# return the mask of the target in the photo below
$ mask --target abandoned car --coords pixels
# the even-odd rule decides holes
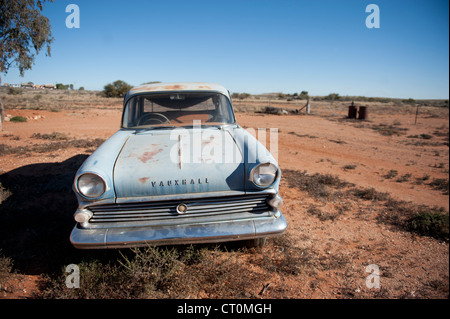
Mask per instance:
[[[76,173],[73,186],[79,205],[74,215],[76,223],[70,237],[73,246],[80,249],[120,248],[150,245],[213,243],[232,241],[244,241],[253,246],[263,246],[267,237],[281,234],[287,229],[287,222],[279,209],[283,201],[278,193],[281,171],[274,157],[255,137],[236,123],[229,91],[217,84],[205,83],[156,83],[133,87],[124,98],[121,128],[88,157]]]

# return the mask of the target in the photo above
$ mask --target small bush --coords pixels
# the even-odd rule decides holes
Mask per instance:
[[[12,271],[13,263],[11,259],[2,255],[0,249],[0,290],[6,290],[5,284],[10,276]]]
[[[243,92],[245,93],[234,93],[232,94],[232,98],[236,99],[240,99],[241,100],[245,99],[251,96],[251,94],[247,93]]]
[[[385,175],[384,176],[385,178],[390,179],[391,179],[397,176],[398,175],[398,171],[396,170],[391,170]]]
[[[401,183],[409,181],[410,177],[411,179],[412,174],[408,173],[406,174],[405,174],[400,177],[396,180],[396,182]]]
[[[20,116],[17,116],[13,117],[9,120],[12,122],[25,122],[28,120],[24,117]]]
[[[322,209],[316,207],[316,205],[312,204],[306,209],[307,213],[318,218],[321,221],[325,221],[329,220],[333,221],[339,216],[336,214],[330,213],[327,209],[325,212],[321,210]]]
[[[402,102],[406,104],[411,104],[415,103],[415,100],[411,98],[407,99],[402,100]]]
[[[409,128],[402,128],[397,126],[382,124],[378,124],[380,125],[376,125],[372,126],[372,129],[380,133],[381,135],[386,136],[401,135],[405,133],[408,129]]]
[[[53,132],[49,134],[45,134],[35,133],[30,137],[33,138],[39,139],[54,140],[68,140],[69,138],[66,134],[57,132]]]
[[[79,148],[96,148],[100,146],[105,140],[97,138],[93,140],[75,140],[65,141],[63,140],[55,142],[37,145],[23,146],[14,147],[4,144],[0,144],[0,155],[17,154],[25,154],[34,152],[39,153],[53,152],[58,150],[63,149],[70,147]]]
[[[181,268],[182,263],[179,260],[179,252],[175,249],[164,249],[150,246],[144,249],[131,249],[134,255],[132,259],[122,254],[124,261],[120,263],[124,268],[128,278],[133,282],[137,283],[146,282],[145,289],[148,291],[153,291],[157,289],[166,289],[174,278],[177,273]]]
[[[389,198],[384,204],[385,209],[379,214],[378,219],[379,222],[392,225],[402,230],[416,233],[420,235],[424,235],[448,241],[449,237],[449,213],[443,208],[431,207],[424,205],[416,205],[411,202],[399,201]]]
[[[411,138],[424,139],[431,139],[432,137],[431,135],[423,133],[424,134],[416,135],[411,135],[407,136],[407,138]]]
[[[335,100],[339,100],[341,98],[339,94],[337,93],[330,93],[329,95],[325,97],[326,100],[330,100],[334,101]]]
[[[317,173],[313,175],[310,175],[306,172],[297,171],[293,170],[284,170],[284,177],[290,187],[295,187],[303,191],[305,191],[311,196],[315,198],[330,199],[336,193],[331,189],[340,189],[350,184],[344,181],[343,181],[337,176],[329,174],[321,174]]]
[[[20,88],[9,87],[8,90],[8,94],[11,95],[19,95],[23,93],[23,90]]]
[[[436,190],[443,191],[441,192],[445,195],[448,195],[449,193],[449,179],[441,178],[443,179],[438,178],[438,179],[433,178],[433,181],[428,184],[433,187]]]
[[[390,197],[388,193],[384,193],[376,191],[374,188],[366,188],[362,189],[355,189],[354,191],[354,195],[360,198],[365,200],[378,201],[384,201],[389,199]]]
[[[440,239],[449,239],[449,215],[442,212],[435,211],[435,212],[426,211],[417,213],[409,220],[409,226],[411,230],[423,235],[434,237]]]
[[[122,97],[133,87],[126,82],[119,80],[116,81],[108,84],[104,86],[103,94],[107,97]]]

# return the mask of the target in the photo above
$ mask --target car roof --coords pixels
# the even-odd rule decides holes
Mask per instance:
[[[218,92],[230,98],[228,90],[222,86],[218,84],[213,83],[197,82],[173,82],[169,83],[156,83],[146,84],[134,87],[126,94],[125,99],[126,100],[131,96],[135,94],[148,92],[148,93],[176,91],[176,92],[185,91],[207,91]]]

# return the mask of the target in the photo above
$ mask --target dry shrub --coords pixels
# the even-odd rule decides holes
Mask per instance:
[[[37,145],[24,146],[14,147],[3,144],[0,144],[0,156],[5,155],[13,154],[18,155],[32,153],[43,153],[56,151],[61,149],[65,149],[70,147],[79,148],[97,148],[106,140],[98,138],[91,140],[80,140],[62,141],[63,137],[58,135],[53,138],[50,136],[45,139],[59,139],[60,141],[52,143]],[[36,138],[43,138],[41,136]]]
[[[3,256],[1,253],[1,248],[0,251],[0,291],[3,290],[7,290],[7,283],[9,279],[11,276],[13,266],[13,262],[11,258]]]
[[[332,190],[332,188],[338,189],[349,185],[350,184],[339,179],[339,177],[328,174],[321,174],[317,173],[313,175],[308,174],[306,171],[286,170],[283,170],[283,177],[287,182],[290,187],[294,187],[306,192],[311,196],[317,199],[330,199],[334,193]]]

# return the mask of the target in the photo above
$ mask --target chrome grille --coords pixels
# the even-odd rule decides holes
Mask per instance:
[[[90,219],[89,224],[91,228],[134,226],[178,224],[192,222],[210,222],[270,216],[272,212],[271,207],[267,204],[267,200],[270,195],[264,194],[258,195],[246,195],[225,197],[207,198],[181,200],[159,201],[100,205],[87,207],[93,213],[93,217]],[[184,203],[187,207],[186,213],[180,215],[177,211],[177,206]]]

